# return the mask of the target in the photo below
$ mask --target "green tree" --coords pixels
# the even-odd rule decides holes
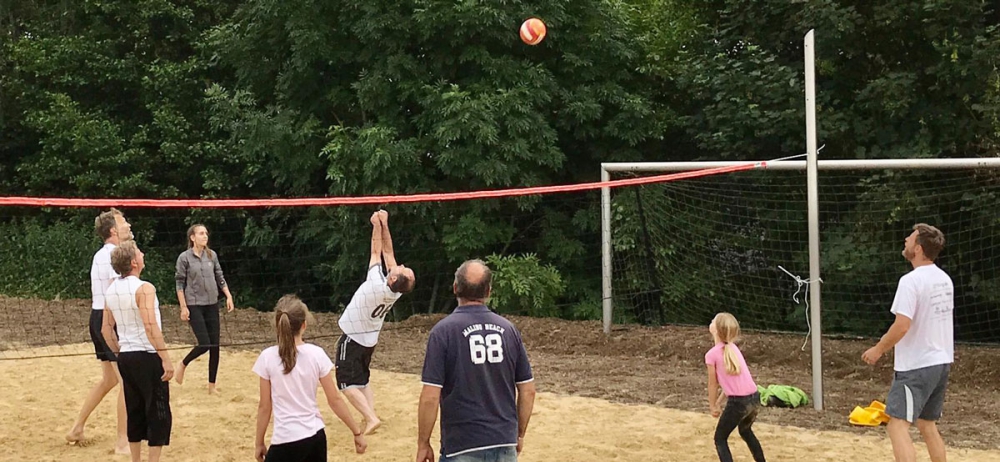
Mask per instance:
[[[241,179],[259,184],[253,194],[359,195],[471,190],[595,180],[599,161],[641,158],[643,147],[657,142],[669,120],[648,89],[649,79],[635,70],[641,65],[633,25],[621,4],[592,1],[499,4],[401,0],[378,2],[347,1],[336,4],[304,0],[281,2],[260,0],[245,3],[229,21],[215,29],[209,40],[222,68],[236,76],[234,84],[214,87],[209,93],[212,126],[229,137],[227,150],[244,161]],[[597,292],[596,194],[583,200],[549,197],[389,206],[398,252],[406,260],[420,262],[414,311],[435,310],[450,300],[450,272],[464,258],[492,254],[507,255],[534,252],[542,263],[556,266],[564,279],[578,281],[561,302],[593,299]],[[269,235],[285,235],[304,249],[322,249],[331,259],[314,269],[315,276],[329,285],[333,298],[345,301],[367,250],[366,211],[342,206],[331,210],[309,210],[297,220],[286,219],[297,212],[277,213],[261,225]],[[528,15],[540,16],[549,26],[549,36],[540,46],[528,47],[518,40],[517,27]]]
[[[817,113],[822,158],[997,157],[997,59],[998,53],[997,12],[990,3],[946,0],[912,1],[747,2],[720,0],[693,3],[680,10],[669,0],[635,1],[640,9],[650,5],[662,6],[658,20],[644,23],[646,72],[661,78],[663,96],[680,117],[675,153],[678,159],[731,160],[771,159],[804,152],[803,37],[807,30],[816,29]],[[838,198],[823,203],[823,268],[828,284],[848,284],[859,289],[848,293],[827,290],[824,297],[825,324],[834,331],[873,333],[883,328],[864,307],[891,303],[882,294],[891,294],[902,268],[894,261],[876,256],[898,254],[899,239],[916,220],[976,227],[974,233],[994,234],[999,231],[987,201],[996,194],[997,182],[983,182],[981,173],[969,172],[967,184],[984,184],[983,189],[958,192],[948,186],[962,182],[949,174],[911,172],[871,172],[867,175],[855,173],[852,180],[826,172],[821,183],[837,185],[842,189],[821,191],[821,196]],[[797,208],[805,200],[798,194],[783,197],[785,206],[776,203],[724,219],[722,224],[705,223],[694,242],[711,243],[720,232],[736,235],[776,220],[806,220]],[[995,278],[996,271],[957,264],[970,256],[984,259],[988,268],[997,266],[991,250],[976,247],[981,241],[969,237],[950,243],[956,283]],[[704,283],[662,295],[663,303],[682,303],[702,294],[722,291],[724,282]],[[764,175],[742,186],[747,195],[760,188],[801,185],[803,179]],[[686,211],[654,196],[648,199],[678,213],[677,220],[692,224],[713,211],[698,207]],[[713,260],[688,261],[687,269],[698,274],[712,273]],[[636,238],[622,237],[616,245],[637,255],[643,254]],[[978,310],[997,305],[986,291],[977,291]],[[804,253],[777,261],[793,261],[805,268]],[[778,319],[761,320],[761,326],[783,328]],[[872,205],[885,203],[893,198],[893,214]],[[920,184],[932,197],[917,197],[913,185]],[[788,315],[788,321],[801,319],[801,311]],[[625,278],[642,287],[644,278]],[[785,235],[770,239],[800,239]],[[681,47],[670,48],[680,37]]]
[[[205,32],[229,15],[236,2],[143,0],[139,1],[78,1],[1,2],[0,9],[0,186],[6,195],[93,197],[198,197],[212,194],[217,183],[229,184],[228,168],[233,164],[210,131],[203,94],[209,81],[221,77],[197,48]],[[94,210],[5,210],[0,219],[8,230],[33,230],[32,243],[63,250],[69,242],[96,242],[92,229]],[[151,255],[148,260],[171,262],[183,241],[160,226],[167,221],[162,210],[127,210],[136,227],[137,240],[157,254],[156,246],[169,245],[164,255]],[[87,268],[64,264],[78,256],[59,261],[58,253],[40,255],[52,278],[71,285],[61,295],[84,295],[87,291],[87,278],[79,275]],[[169,263],[158,266],[156,282],[162,286],[169,280]],[[13,254],[7,261],[17,261],[17,246],[4,248]],[[175,215],[172,229],[187,227]],[[48,280],[32,276],[27,284]],[[77,237],[71,239],[69,229],[75,230]],[[173,298],[166,290],[164,300]]]
[[[226,162],[208,133],[202,95],[206,80],[213,78],[209,63],[194,50],[202,34],[226,14],[233,2],[175,2],[153,1],[127,2],[86,2],[21,2],[3,49],[7,69],[3,82],[4,103],[17,117],[4,117],[2,155],[7,165],[3,173],[13,193],[40,195],[60,194],[87,197],[170,197],[203,195],[214,171]]]

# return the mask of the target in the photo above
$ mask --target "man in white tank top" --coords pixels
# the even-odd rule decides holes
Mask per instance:
[[[160,312],[155,286],[139,278],[144,266],[144,255],[131,240],[123,243],[112,251],[112,264],[117,273],[124,275],[112,283],[106,293],[107,308],[104,312],[103,335],[108,344],[117,355],[125,397],[128,418],[127,433],[132,461],[140,461],[141,441],[148,441],[150,462],[159,462],[163,446],[169,445],[172,417],[169,401],[169,380],[173,377],[174,369],[163,337]]]
[[[954,361],[954,331],[953,327],[954,297],[953,281],[935,262],[945,243],[944,234],[935,227],[921,223],[914,226],[911,234],[906,238],[903,256],[911,263],[913,270],[900,278],[891,310],[896,320],[876,345],[864,353],[862,359],[869,364],[875,364],[886,351],[894,349],[894,377],[886,402],[886,412],[890,417],[887,430],[897,462],[916,462],[916,451],[909,433],[911,424],[916,424],[926,445],[932,462],[944,462],[946,458],[945,445],[936,425],[942,413],[951,365]]]
[[[365,422],[365,434],[372,434],[382,423],[375,413],[373,391],[369,385],[371,360],[385,316],[402,294],[410,292],[413,288],[415,279],[412,269],[396,263],[391,237],[387,223],[388,213],[381,210],[372,214],[370,221],[373,226],[370,257],[366,279],[356,291],[339,320],[339,325],[344,333],[337,344],[337,352],[335,361],[337,384],[354,407],[363,415]],[[385,268],[380,264],[384,260]]]
[[[64,437],[73,444],[85,440],[84,429],[89,416],[107,394],[121,381],[114,354],[104,339],[101,331],[103,322],[103,311],[105,307],[105,293],[111,281],[119,276],[111,267],[111,251],[122,242],[132,240],[130,225],[119,210],[113,208],[102,213],[95,219],[95,231],[104,242],[103,247],[94,255],[90,273],[91,279],[92,303],[89,326],[89,332],[96,354],[102,365],[102,379],[92,387],[72,428]],[[114,451],[119,454],[128,454],[129,450],[126,432],[126,413],[123,390],[119,388],[117,404],[117,438]]]

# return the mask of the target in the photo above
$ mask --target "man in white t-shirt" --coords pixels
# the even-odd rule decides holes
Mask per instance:
[[[354,407],[363,415],[365,422],[365,434],[372,434],[382,423],[375,412],[373,391],[369,385],[371,360],[385,316],[402,294],[412,291],[415,279],[412,269],[396,263],[388,223],[388,213],[382,210],[372,214],[370,220],[373,226],[370,257],[366,279],[356,291],[339,320],[339,325],[344,333],[338,341],[335,363],[338,386]]]
[[[91,413],[103,399],[121,381],[114,354],[104,339],[101,332],[104,310],[106,305],[105,292],[115,278],[119,277],[112,267],[111,260],[112,250],[122,243],[132,239],[131,226],[120,211],[112,208],[100,214],[95,220],[95,231],[104,242],[103,247],[97,251],[93,258],[91,272],[92,307],[90,315],[89,331],[97,358],[102,364],[102,379],[92,387],[72,428],[65,436],[66,440],[72,443],[79,443],[85,439],[84,432],[85,425]],[[129,449],[126,431],[126,414],[124,394],[119,386],[117,409],[117,436],[115,452],[119,454],[129,454]]]
[[[946,454],[944,442],[935,424],[941,417],[951,364],[954,360],[954,332],[953,328],[954,292],[952,279],[934,263],[945,244],[943,233],[935,227],[921,223],[913,226],[913,232],[906,238],[903,256],[913,265],[913,270],[900,279],[891,311],[895,316],[895,321],[877,345],[866,351],[861,358],[867,363],[874,365],[884,353],[893,347],[895,376],[888,395],[886,412],[890,417],[887,430],[897,462],[916,462],[916,451],[909,434],[910,424],[916,424],[926,444],[932,462],[945,462]]]

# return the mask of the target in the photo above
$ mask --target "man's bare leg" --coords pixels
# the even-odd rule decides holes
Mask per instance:
[[[363,394],[367,402],[368,406],[376,417],[374,422],[369,424],[366,428],[365,434],[370,434],[375,432],[380,427],[381,423],[380,419],[377,418],[377,414],[375,410],[375,404],[373,392],[373,388],[369,385],[361,388]]]
[[[117,424],[116,428],[117,432],[117,438],[115,446],[115,454],[129,455],[130,449],[127,436],[127,413],[125,405],[124,390],[124,386],[119,386],[117,401]],[[123,384],[117,362],[113,362],[112,365],[114,372],[119,384]]]
[[[891,418],[887,426],[887,432],[891,442],[896,462],[916,462],[916,453],[915,448],[909,433],[910,423],[903,419]]]
[[[119,377],[115,368],[112,362],[102,361],[102,379],[94,385],[88,393],[77,419],[69,432],[65,435],[65,439],[69,442],[74,443],[83,441],[85,439],[84,432],[85,425],[89,417],[106,395],[109,392],[119,383]]]
[[[373,389],[370,385],[361,388],[361,390],[366,399],[368,405],[374,414],[375,412],[375,403],[373,393]]]
[[[946,462],[946,453],[945,444],[938,430],[935,422],[926,420],[918,419],[917,426],[927,447],[930,458],[932,462]]]
[[[132,462],[141,462],[141,442],[130,442],[129,445],[130,453]]]
[[[159,462],[162,450],[162,446],[149,446],[149,462]]]
[[[369,387],[359,388],[356,387],[343,390],[343,394],[347,397],[348,401],[361,413],[366,423],[364,433],[369,434],[373,432],[380,426],[381,422],[369,405],[366,396],[362,390]]]

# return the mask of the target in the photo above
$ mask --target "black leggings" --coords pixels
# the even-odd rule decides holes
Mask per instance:
[[[734,462],[728,444],[728,438],[734,429],[738,429],[741,438],[745,441],[751,452],[755,462],[765,462],[765,458],[759,442],[751,428],[758,414],[760,403],[760,396],[758,392],[752,395],[739,397],[728,397],[728,402],[719,419],[714,438],[717,451],[721,462]]]
[[[219,344],[220,340],[220,317],[218,304],[211,305],[199,305],[189,306],[190,318],[189,323],[198,341],[198,345],[194,347],[184,359],[182,363],[186,366],[206,352],[209,352],[209,383],[216,383],[220,354]]]
[[[327,441],[325,430],[321,429],[315,435],[301,440],[282,444],[271,445],[265,457],[265,462],[327,462]]]

